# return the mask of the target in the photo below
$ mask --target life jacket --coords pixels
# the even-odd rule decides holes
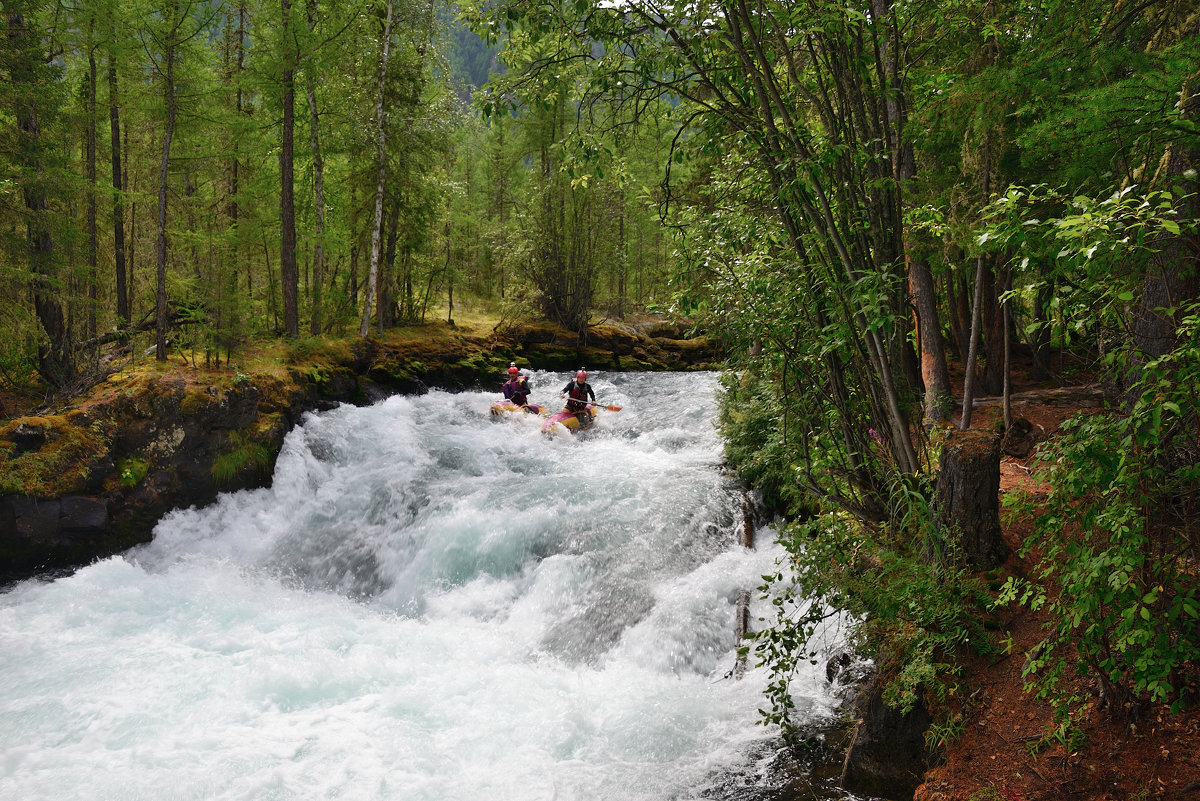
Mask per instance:
[[[568,397],[566,405],[567,411],[574,413],[580,412],[587,408],[590,386],[585,381],[582,385],[572,381],[566,390]]]
[[[505,383],[502,389],[505,398],[518,405],[526,405],[530,388],[526,376],[521,375]]]

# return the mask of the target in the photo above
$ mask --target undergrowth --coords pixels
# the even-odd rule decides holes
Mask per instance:
[[[1080,687],[1074,677],[1091,677],[1101,702],[1113,716],[1131,718],[1147,703],[1160,703],[1177,712],[1196,701],[1200,658],[1200,584],[1197,580],[1197,512],[1200,496],[1200,317],[1195,310],[1184,318],[1177,348],[1164,356],[1141,364],[1128,349],[1110,356],[1110,364],[1119,376],[1137,376],[1125,412],[1080,416],[1064,425],[1062,436],[1039,454],[1039,467],[1052,490],[1044,504],[1028,496],[1016,502],[1021,510],[1035,516],[1023,553],[1036,555],[1037,567],[1027,580],[1010,579],[1000,595],[1000,603],[1019,603],[1046,613],[1045,637],[1029,654],[1024,672],[1029,688],[1054,706],[1056,722],[1053,738],[1067,743],[1077,736],[1077,721],[1095,697],[1092,687]]]
[[[222,484],[227,484],[231,482],[249,466],[260,473],[269,470],[273,462],[274,454],[271,448],[264,444],[256,441],[246,434],[234,431],[230,435],[230,450],[218,455],[211,468],[211,474],[216,481]]]
[[[779,536],[789,555],[774,575],[765,576],[762,591],[776,612],[754,636],[757,659],[773,675],[767,691],[770,709],[764,711],[764,721],[779,725],[786,737],[797,731],[790,680],[805,663],[817,664],[828,644],[822,635],[833,620],[848,622],[848,641],[856,652],[876,659],[884,681],[883,700],[904,715],[923,705],[936,720],[928,741],[932,751],[944,748],[962,729],[954,708],[963,694],[958,656],[965,648],[986,656],[1000,652],[984,623],[991,598],[982,579],[950,562],[932,563],[924,555],[923,538],[867,525],[830,511],[812,518],[787,524]]]

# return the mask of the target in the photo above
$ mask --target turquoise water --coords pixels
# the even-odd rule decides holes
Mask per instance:
[[[741,682],[727,678],[735,660],[734,609],[739,588],[756,588],[781,552],[768,542],[751,552],[734,544],[741,523],[742,493],[720,469],[720,443],[713,427],[715,374],[598,374],[592,382],[602,402],[622,405],[581,436],[544,437],[535,418],[489,419],[488,406],[499,393],[431,394],[314,415],[288,436],[271,488],[227,495],[208,508],[173,512],[159,524],[152,543],[53,581],[23,581],[0,596],[0,799],[390,799],[442,801],[646,800],[720,797],[732,774],[753,785],[758,764],[780,749],[773,732],[756,724],[765,677],[752,669]],[[837,701],[816,671],[797,682],[798,703],[815,721],[833,716]],[[554,402],[566,376],[535,373],[533,402]]]

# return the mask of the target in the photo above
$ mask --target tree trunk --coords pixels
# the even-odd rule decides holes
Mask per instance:
[[[964,370],[964,393],[960,429],[967,430],[970,426],[973,408],[976,365],[981,324],[981,311],[987,266],[985,254],[980,253],[977,259],[967,358]],[[983,194],[986,200],[990,193],[990,141],[985,137],[984,152]]]
[[[616,317],[624,320],[626,303],[626,284],[628,268],[628,248],[626,228],[626,214],[625,191],[623,187],[618,194],[619,209],[618,228],[617,300]]]
[[[447,322],[453,326],[453,277],[452,272],[451,223],[448,216],[444,226],[444,238],[446,246],[444,270],[447,278],[448,306],[448,311]]]
[[[936,485],[938,526],[941,546],[928,555],[932,559],[941,562],[954,556],[958,549],[968,565],[977,570],[989,569],[1003,562],[1008,551],[1002,539],[999,515],[1000,439],[997,435],[982,431],[951,431],[942,448]]]
[[[345,293],[351,309],[357,306],[359,287],[359,277],[358,270],[362,245],[359,227],[359,217],[356,186],[352,183],[350,190],[350,211],[349,218],[350,248],[349,269],[346,276]]]
[[[19,136],[19,155],[24,172],[21,182],[23,201],[28,212],[27,239],[35,312],[48,340],[48,345],[38,344],[38,370],[44,381],[54,388],[63,387],[73,379],[75,371],[70,339],[62,305],[51,289],[53,242],[47,217],[49,209],[44,182],[45,167],[42,161],[42,145],[37,92],[32,89],[38,81],[37,68],[46,61],[37,34],[28,27],[20,4],[7,0],[3,6],[7,21],[7,35],[12,59],[8,77],[14,86],[21,87],[14,110]]]
[[[376,165],[377,178],[375,200],[371,258],[359,334],[361,338],[366,338],[369,332],[369,325],[373,294],[379,270],[383,221],[384,186],[386,177],[386,114],[384,107],[384,93],[387,65],[390,53],[390,45],[393,16],[393,0],[388,0],[377,86],[377,96],[375,114],[377,138]]]
[[[324,166],[319,133],[319,117],[316,100],[315,87],[316,82],[314,60],[310,54],[306,72],[306,91],[309,108],[311,143],[314,177],[314,196],[316,235],[313,254],[312,305],[310,335],[319,336],[323,329],[323,300],[325,219]],[[316,0],[307,0],[307,18],[310,32],[315,32],[315,16]]]
[[[283,116],[281,143],[279,158],[281,182],[280,201],[281,242],[280,263],[280,277],[284,316],[284,335],[292,339],[299,337],[298,292],[294,190],[294,112],[295,78],[292,55],[293,44],[290,29],[290,0],[281,0],[283,52],[282,93]]]
[[[87,280],[89,304],[87,318],[87,339],[94,340],[97,335],[97,306],[98,264],[97,203],[96,131],[97,121],[97,68],[95,55],[94,18],[89,18],[86,44],[88,64],[88,101],[86,144],[86,165],[88,186],[87,203],[88,270]]]
[[[386,328],[394,325],[394,313],[396,305],[395,278],[395,262],[398,233],[398,226],[401,209],[401,198],[395,197],[389,207],[386,217],[384,234],[385,244],[378,275],[377,298],[377,330],[381,336]],[[409,314],[402,309],[400,314],[407,319]]]
[[[228,203],[227,208],[231,237],[231,258],[227,276],[228,313],[224,322],[225,332],[226,359],[228,364],[234,344],[237,340],[241,317],[238,284],[242,254],[239,192],[241,175],[239,138],[235,132],[230,143],[230,154],[228,166]],[[246,7],[244,1],[237,4],[237,23],[235,28],[232,17],[233,9],[227,10],[227,29],[229,36],[228,58],[233,63],[226,68],[226,81],[234,86],[234,105],[235,119],[240,121],[244,113],[244,98],[241,83],[245,57],[245,39]],[[253,299],[249,284],[249,272],[248,268],[247,300]]]
[[[176,108],[174,85],[174,75],[176,40],[180,22],[174,17],[177,13],[177,3],[171,2],[168,11],[167,38],[164,47],[164,97],[167,108],[167,116],[159,174],[157,217],[156,278],[156,361],[165,361],[167,357],[166,333],[168,324],[168,304],[166,283],[167,241],[166,225],[167,219],[168,171],[171,145],[174,131]]]
[[[994,269],[989,263],[989,269],[985,275],[983,319],[983,345],[986,359],[981,377],[981,384],[985,393],[993,396],[1001,394],[1003,390],[1003,372],[1004,368],[1003,355],[1005,346],[1004,337],[1004,318],[1000,297],[1003,293],[1009,270],[1007,265],[1002,269]]]
[[[953,395],[950,383],[945,348],[945,342],[938,317],[936,291],[928,262],[922,257],[909,255],[908,235],[906,235],[905,251],[909,262],[910,293],[914,303],[922,379],[925,391],[923,412],[926,423],[943,422],[948,418],[953,407]]]
[[[129,209],[129,233],[126,241],[127,245],[126,268],[128,297],[127,306],[130,311],[130,321],[134,312],[133,307],[136,296],[136,269],[137,210],[138,206],[135,191],[136,171],[132,179],[129,173],[130,133],[129,126],[125,125],[122,136],[122,186],[130,198]]]
[[[1006,438],[1012,430],[1011,380],[1011,312],[1008,299],[1004,299],[1002,305],[1004,345],[1003,350],[1003,365],[1002,416]],[[1007,269],[1004,285],[1001,290],[1006,294],[1011,290],[1012,276],[1012,271]]]
[[[112,213],[117,325],[119,329],[127,328],[131,321],[131,315],[126,272],[123,186],[117,65],[113,40],[116,34],[115,23],[109,26],[109,37],[107,75],[109,98],[109,113],[113,202]]]
[[[980,330],[981,309],[983,297],[986,263],[985,256],[981,253],[977,258],[976,272],[967,357],[964,369],[964,384],[962,413],[960,423],[960,429],[966,429],[970,427],[973,408],[976,367]]]
[[[1154,252],[1134,314],[1133,339],[1143,359],[1150,360],[1166,354],[1176,347],[1179,318],[1186,313],[1185,305],[1200,294],[1200,235],[1193,231],[1189,233],[1160,235],[1153,244]],[[1200,185],[1196,175],[1200,165],[1200,145],[1184,148],[1182,139],[1170,145],[1164,159],[1166,178],[1177,186],[1178,196],[1185,198],[1181,204],[1181,216],[1184,221],[1193,223],[1200,218],[1200,201],[1197,197]],[[1181,104],[1183,117],[1193,124],[1200,119],[1200,90],[1193,88],[1187,100]]]
[[[881,53],[886,84],[885,98],[890,150],[897,182],[895,220],[898,225],[902,250],[908,270],[908,290],[913,306],[919,353],[918,375],[924,390],[924,418],[928,423],[945,421],[952,406],[951,389],[932,276],[926,261],[913,253],[911,229],[903,223],[904,192],[917,174],[913,145],[904,138],[907,121],[907,96],[903,80],[904,68],[901,62],[903,50],[899,29],[891,15],[891,0],[871,0],[874,16],[885,23],[885,33],[881,38]],[[906,361],[912,352],[904,342]]]
[[[969,292],[970,282],[965,276],[959,276],[960,270],[953,270],[946,277],[946,296],[949,300],[950,329],[953,347],[960,362],[964,364],[968,354],[971,307],[971,300]]]

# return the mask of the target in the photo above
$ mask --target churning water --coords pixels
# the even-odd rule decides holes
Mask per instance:
[[[173,512],[158,525],[152,543],[52,581],[23,581],[0,596],[0,799],[400,799],[406,801],[626,801],[729,797],[730,775],[743,787],[758,775],[755,765],[777,749],[774,732],[756,724],[765,677],[756,669],[733,681],[735,604],[738,590],[756,588],[780,552],[766,541],[750,552],[734,543],[742,512],[740,491],[719,469],[713,374],[600,374],[593,382],[602,403],[623,405],[580,436],[544,437],[535,417],[489,420],[488,405],[499,394],[435,392],[312,416],[288,436],[270,489],[224,495],[210,508]],[[798,705],[815,719],[833,714],[837,703],[815,672],[798,682]],[[565,376],[536,374],[533,401],[554,402]]]

